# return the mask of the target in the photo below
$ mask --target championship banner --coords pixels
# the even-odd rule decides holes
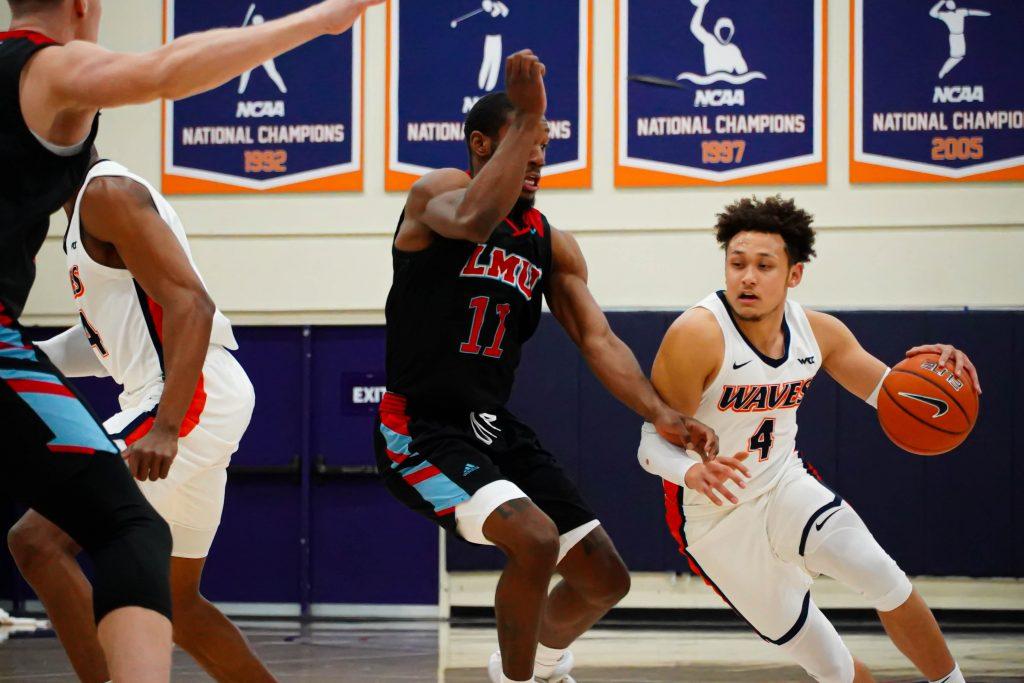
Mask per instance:
[[[825,140],[827,0],[789,0],[785,2],[753,2],[741,0],[616,0],[616,187],[749,184],[824,184],[827,178]]]
[[[172,194],[355,191],[362,190],[362,67],[363,45],[362,19],[341,36],[324,36],[266,62],[209,92],[164,105],[163,156],[163,193]],[[310,6],[309,0],[165,0],[165,39],[219,27],[257,25]]]
[[[385,188],[389,191],[407,190],[421,175],[442,167],[468,168],[468,155],[463,132],[463,119],[475,102],[484,95],[504,89],[504,58],[522,49],[531,48],[546,66],[547,116],[551,133],[542,180],[542,188],[589,188],[591,180],[590,160],[591,20],[593,0],[451,0],[436,2],[429,0],[388,0],[388,81]]]
[[[851,0],[851,181],[857,183],[886,182],[950,182],[1024,180],[1024,39],[1024,3],[1001,0]]]

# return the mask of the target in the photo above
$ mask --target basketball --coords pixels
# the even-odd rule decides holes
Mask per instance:
[[[968,374],[964,371],[959,378],[954,374],[952,361],[940,368],[938,354],[921,354],[906,359],[895,366],[885,380],[878,399],[878,418],[883,430],[893,443],[911,453],[930,456],[948,452],[962,443],[974,427],[979,410],[978,397]]]

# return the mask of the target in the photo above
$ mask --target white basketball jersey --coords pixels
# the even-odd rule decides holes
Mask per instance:
[[[799,304],[789,300],[785,305],[784,322],[785,352],[781,359],[772,359],[763,355],[749,343],[734,321],[723,292],[715,292],[695,305],[713,313],[723,333],[725,345],[721,369],[702,395],[700,405],[694,417],[715,430],[720,440],[720,454],[728,456],[745,451],[750,453],[745,462],[751,474],[746,490],[728,485],[740,501],[750,500],[773,487],[796,458],[797,411],[821,363],[821,353],[804,310]],[[685,488],[684,506],[712,505],[703,494]]]
[[[164,377],[163,358],[163,311],[159,304],[150,297],[127,269],[111,268],[96,262],[87,253],[81,239],[80,205],[85,189],[94,178],[112,176],[129,178],[147,189],[159,214],[178,240],[198,276],[181,221],[167,200],[144,179],[132,173],[116,162],[102,160],[90,169],[77,198],[64,242],[73,298],[87,337],[95,354],[114,380],[124,387],[120,403],[125,407],[162,391]],[[234,350],[237,346],[230,322],[218,309],[214,314],[210,343]]]

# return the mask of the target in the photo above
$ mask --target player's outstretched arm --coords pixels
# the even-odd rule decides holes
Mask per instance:
[[[533,149],[543,137],[542,119],[547,104],[543,78],[546,68],[530,50],[522,50],[506,59],[506,90],[516,109],[508,130],[494,154],[472,179],[457,169],[444,169],[427,174],[413,186],[406,207],[406,216],[410,226],[403,225],[399,235],[399,247],[404,249],[402,241],[416,241],[415,229],[428,230],[448,238],[483,242],[488,239],[496,226],[512,209],[521,192],[525,173]]]
[[[67,377],[108,377],[109,373],[96,356],[89,342],[83,326],[78,324],[47,340],[36,343],[35,346],[43,352],[60,372]]]
[[[41,97],[46,111],[79,110],[89,111],[163,99],[180,99],[217,87],[261,63],[322,35],[341,33],[349,29],[366,8],[384,0],[325,0],[316,5],[279,19],[245,27],[218,29],[184,36],[148,53],[124,54],[110,51],[91,43],[79,41],[41,51],[28,67],[22,90],[23,101]]]
[[[974,16],[985,17],[992,16],[990,12],[982,10],[971,9],[967,11],[968,16]]]
[[[888,370],[886,365],[863,348],[848,327],[835,317],[821,312],[807,310],[807,316],[822,353],[822,367],[842,386],[856,396],[873,405],[878,391]],[[906,353],[906,357],[926,353],[940,354],[940,365],[945,365],[948,360],[954,361],[954,373],[958,376],[965,370],[969,373],[976,391],[981,394],[976,368],[965,353],[948,344],[930,344],[911,348]]]
[[[129,271],[142,288],[163,310],[163,348],[165,383],[158,410],[151,431],[129,448],[128,455],[133,474],[140,480],[165,478],[176,454],[178,434],[196,389],[208,349],[215,307],[179,242],[154,206],[149,191],[132,179],[120,177],[101,177],[91,181],[84,193],[80,207],[82,222],[91,237],[113,245]]]
[[[884,377],[887,371],[887,365],[864,349],[847,326],[834,316],[816,311],[806,310],[807,316],[822,354],[822,367],[842,386],[851,393],[865,401],[869,399]]]
[[[592,371],[602,383],[616,398],[663,431],[675,435],[679,443],[707,458],[714,458],[718,452],[718,438],[711,429],[690,417],[675,410],[665,403],[643,372],[633,352],[614,334],[604,314],[590,292],[587,282],[588,274],[586,262],[576,240],[568,233],[552,230],[553,265],[551,279],[546,296],[552,312],[574,343],[578,346]]]

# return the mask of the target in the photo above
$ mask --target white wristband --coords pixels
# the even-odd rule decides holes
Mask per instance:
[[[670,443],[658,434],[651,423],[644,423],[641,432],[641,439],[638,452],[638,459],[644,470],[674,484],[685,486],[685,475],[688,470],[701,462],[688,454],[685,450]]]
[[[870,395],[865,400],[869,405],[876,409],[877,409],[878,397],[885,379],[891,371],[887,366],[880,380]]]

